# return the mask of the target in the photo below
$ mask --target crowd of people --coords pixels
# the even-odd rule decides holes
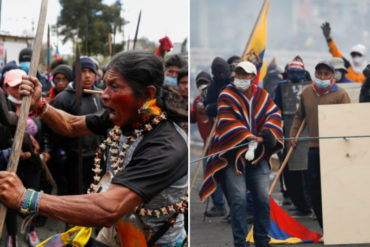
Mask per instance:
[[[321,27],[332,57],[330,61],[322,60],[317,63],[313,77],[306,69],[302,58],[298,54],[285,66],[284,70],[280,69],[274,61],[269,65],[263,83],[257,83],[258,72],[253,61],[241,61],[239,57],[233,56],[226,60],[217,56],[212,62],[211,69],[212,76],[203,70],[198,74],[195,81],[199,94],[194,100],[190,112],[190,121],[197,124],[201,136],[204,141],[210,138],[210,144],[207,150],[208,158],[203,161],[204,175],[199,195],[202,202],[210,195],[213,206],[204,212],[207,217],[227,216],[226,203],[229,209],[228,220],[231,224],[234,242],[234,246],[249,246],[246,237],[248,233],[248,223],[254,223],[253,233],[256,247],[270,246],[268,233],[270,228],[269,181],[270,166],[268,162],[272,154],[276,153],[282,163],[287,154],[287,147],[297,148],[297,139],[284,143],[278,139],[284,136],[295,137],[302,123],[306,126],[309,137],[318,137],[318,105],[331,104],[343,104],[351,102],[349,95],[340,85],[344,83],[362,83],[361,90],[358,96],[360,102],[370,102],[370,64],[367,60],[366,47],[359,43],[350,50],[351,59],[347,60],[338,49],[331,36],[330,24],[326,22]],[[312,140],[309,144],[307,156],[307,163],[304,169],[291,170],[286,166],[280,179],[284,205],[292,204],[300,216],[308,216],[315,215],[320,226],[323,226],[321,198],[320,164],[319,153],[320,149],[318,140]],[[249,144],[236,148],[231,148],[242,144]],[[253,220],[249,219],[248,214],[253,216]],[[210,132],[214,124],[216,129]],[[291,115],[292,110],[296,113]]]
[[[0,162],[0,201],[8,207],[5,223],[8,235],[6,246],[18,246],[19,226],[17,219],[19,213],[28,220],[30,216],[35,215],[27,227],[26,240],[31,247],[40,243],[36,227],[44,225],[49,216],[64,222],[66,230],[76,225],[97,227],[96,236],[89,241],[89,246],[121,246],[120,238],[129,241],[136,241],[135,236],[121,236],[120,222],[130,222],[135,217],[142,227],[131,223],[137,228],[148,246],[179,246],[186,241],[187,233],[187,185],[188,158],[187,151],[187,125],[188,77],[187,62],[179,54],[162,58],[148,52],[133,51],[117,53],[102,69],[94,58],[85,56],[79,59],[79,67],[74,60],[71,67],[65,60],[55,60],[50,67],[50,77],[38,70],[35,78],[27,75],[32,55],[31,48],[24,48],[19,54],[18,64],[14,61],[8,63],[1,69],[0,116],[1,143]],[[9,157],[22,101],[22,96],[32,94],[31,110],[27,122],[20,163],[16,174],[7,172],[6,167]],[[79,97],[76,91],[79,83],[84,90]],[[50,171],[56,187],[45,174]]]

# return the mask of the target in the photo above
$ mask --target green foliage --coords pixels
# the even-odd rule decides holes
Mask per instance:
[[[124,19],[120,16],[122,5],[119,0],[116,1],[113,5],[109,6],[103,3],[102,0],[59,0],[62,9],[57,23],[59,31],[59,34],[63,36],[62,42],[65,43],[69,40],[73,42],[77,42],[81,48],[81,53],[84,55],[96,55],[101,54],[107,56],[109,52],[108,35],[114,35],[118,32],[122,32],[122,28],[125,23]]]

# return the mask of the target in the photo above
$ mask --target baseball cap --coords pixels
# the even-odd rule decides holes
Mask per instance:
[[[327,60],[323,60],[321,61],[315,66],[315,70],[316,70],[321,66],[326,66],[328,68],[334,73],[335,70],[333,65]]]
[[[9,87],[14,87],[20,84],[22,80],[22,76],[27,74],[26,72],[20,69],[14,69],[7,72],[6,72],[4,80],[4,86],[7,85],[9,85]]]
[[[257,75],[257,71],[255,65],[252,63],[248,61],[244,61],[239,63],[238,63],[235,69],[239,68],[243,69],[246,73]]]

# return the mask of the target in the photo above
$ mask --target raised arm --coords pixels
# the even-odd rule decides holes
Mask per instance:
[[[80,136],[87,135],[93,135],[93,133],[87,128],[85,116],[76,116],[72,115],[48,105],[46,111],[42,114],[41,119],[54,131],[62,135],[70,137]],[[24,75],[21,86],[19,88],[20,94],[24,96],[32,94],[31,108],[35,111],[40,107],[42,103],[42,99],[41,95],[42,87],[40,82],[35,77],[25,76]]]

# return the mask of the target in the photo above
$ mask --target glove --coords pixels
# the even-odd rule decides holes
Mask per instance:
[[[323,32],[323,34],[327,41],[330,41],[331,39],[331,34],[330,36],[331,30],[330,23],[328,22],[324,22],[321,26],[321,28]]]
[[[259,136],[263,137],[263,145],[265,146],[265,150],[268,155],[270,155],[272,154],[275,147],[276,147],[277,141],[276,139],[270,130],[266,129],[264,129],[260,134],[259,132]]]

